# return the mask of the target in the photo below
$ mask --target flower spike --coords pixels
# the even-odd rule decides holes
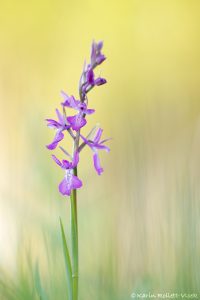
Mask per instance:
[[[95,109],[88,108],[88,92],[96,86],[104,85],[107,82],[105,78],[95,76],[95,68],[101,64],[106,58],[102,51],[103,45],[103,41],[97,42],[93,41],[91,49],[90,61],[87,65],[85,61],[79,84],[79,89],[80,99],[75,98],[73,95],[70,95],[63,91],[60,92],[63,99],[61,106],[63,110],[63,114],[56,108],[57,120],[51,119],[46,119],[48,127],[54,129],[56,133],[52,142],[46,147],[52,152],[64,138],[64,131],[67,131],[73,139],[73,150],[71,154],[61,146],[59,144],[59,147],[69,160],[64,159],[60,160],[53,154],[52,158],[55,162],[65,173],[64,178],[59,185],[59,190],[62,195],[69,196],[71,195],[72,191],[82,187],[82,182],[77,175],[77,167],[79,163],[79,159],[80,153],[87,144],[93,153],[93,161],[96,172],[100,175],[102,174],[103,170],[100,163],[99,154],[99,150],[104,150],[108,152],[111,150],[104,143],[110,139],[101,140],[103,130],[96,126],[92,129],[87,137],[85,137],[81,134],[81,130],[87,123],[88,116],[94,113]],[[80,145],[79,145],[81,138],[84,142]],[[71,110],[76,112],[71,114]]]

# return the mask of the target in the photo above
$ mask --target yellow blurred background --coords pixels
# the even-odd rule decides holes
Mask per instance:
[[[101,160],[105,171],[101,177],[96,176],[92,163],[91,151],[87,150],[83,153],[78,175],[84,181],[84,188],[78,192],[80,249],[80,299],[130,299],[133,292],[159,292],[174,291],[200,292],[200,277],[199,273],[200,259],[200,206],[199,202],[200,190],[200,53],[200,0],[175,0],[61,1],[22,1],[7,1],[0,2],[0,114],[1,136],[0,159],[1,168],[0,189],[0,267],[16,279],[19,263],[26,263],[26,252],[30,251],[33,261],[39,260],[45,278],[46,271],[46,246],[57,259],[51,266],[58,279],[63,268],[58,219],[62,216],[68,229],[69,201],[58,194],[57,186],[63,175],[53,162],[45,146],[52,140],[53,132],[47,128],[44,119],[55,116],[55,109],[61,101],[60,89],[78,97],[78,82],[85,59],[89,59],[90,47],[93,39],[104,41],[104,52],[107,59],[97,70],[109,83],[96,89],[89,95],[91,109],[96,108],[96,114],[90,117],[87,130],[99,122],[104,129],[104,136],[114,138],[110,143],[111,151],[109,155],[102,153]]]

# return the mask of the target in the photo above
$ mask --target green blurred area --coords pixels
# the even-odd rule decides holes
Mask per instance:
[[[88,59],[92,40],[104,39],[104,52],[107,58],[97,71],[108,80],[108,84],[95,89],[90,96],[90,107],[96,109],[96,114],[89,118],[87,131],[99,121],[104,130],[104,136],[114,138],[110,143],[111,151],[109,155],[102,153],[101,158],[105,171],[101,177],[95,175],[90,150],[84,151],[80,162],[79,174],[85,185],[78,193],[79,234],[80,238],[80,299],[131,299],[132,292],[177,292],[200,293],[200,244],[199,240],[200,212],[199,196],[200,162],[199,154],[200,140],[200,2],[196,0],[179,0],[75,1],[0,1],[0,113],[1,137],[0,160],[1,165],[0,190],[0,267],[4,270],[2,274],[4,285],[0,289],[1,299],[38,299],[32,290],[35,264],[37,260],[45,287],[52,299],[66,299],[64,266],[59,228],[59,215],[64,221],[69,236],[69,202],[59,195],[57,187],[63,175],[51,160],[50,154],[45,147],[52,139],[54,133],[46,128],[44,118],[54,116],[54,110],[62,100],[59,94],[61,89],[78,97],[78,82],[84,60]],[[9,286],[22,292],[9,294]],[[70,139],[64,145],[70,150]]]

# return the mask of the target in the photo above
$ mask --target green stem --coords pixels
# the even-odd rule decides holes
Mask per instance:
[[[71,197],[70,195],[71,205],[71,231],[72,251],[72,272],[73,290],[73,300],[78,300],[78,232],[77,213],[77,194],[76,190],[72,190]],[[74,168],[74,175],[77,176],[77,168]]]

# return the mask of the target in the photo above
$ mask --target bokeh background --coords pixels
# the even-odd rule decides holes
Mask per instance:
[[[20,1],[9,0],[0,2],[0,113],[1,135],[0,158],[1,171],[0,176],[0,300],[38,299],[35,290],[34,275],[37,264],[40,270],[42,283],[50,299],[66,299],[65,275],[59,226],[59,215],[63,218],[66,231],[69,238],[69,201],[58,194],[57,186],[64,174],[53,163],[45,146],[51,141],[54,133],[45,126],[44,118],[54,116],[54,110],[61,102],[60,89],[77,96],[78,82],[84,60],[89,58],[92,39],[104,41],[104,52],[108,59],[97,70],[109,83],[90,92],[90,106],[96,109],[96,114],[90,117],[87,131],[98,122],[104,127],[104,137],[112,137],[110,154],[100,153],[105,172],[99,178],[93,169],[91,153],[88,149],[83,152],[79,173],[85,187],[78,192],[78,204],[80,247],[80,299],[105,299],[122,300],[131,299],[131,293],[162,292],[200,293],[200,237],[199,233],[200,219],[200,66],[200,0],[136,0],[84,1],[50,0]],[[67,140],[65,147],[71,147]]]

